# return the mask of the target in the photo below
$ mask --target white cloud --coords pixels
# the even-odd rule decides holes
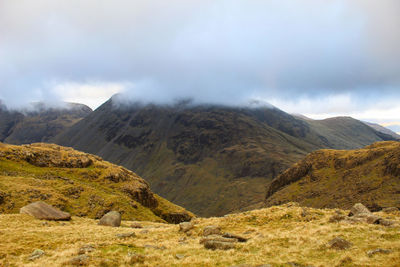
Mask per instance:
[[[68,82],[70,83],[64,83],[58,84],[52,87],[53,93],[59,97],[62,101],[79,103],[83,103],[89,106],[93,109],[97,108],[100,105],[110,98],[114,94],[123,92],[126,88],[130,86],[129,83],[114,83],[98,82],[76,83]]]
[[[400,107],[396,98],[392,99],[385,98],[381,99],[377,99],[371,98],[366,95],[363,100],[358,97],[348,93],[349,94],[341,94],[318,97],[302,97],[298,99],[276,99],[269,100],[270,103],[289,113],[302,114],[313,119],[323,119],[338,116],[349,116],[361,120],[377,123],[392,128],[396,125],[400,125]]]

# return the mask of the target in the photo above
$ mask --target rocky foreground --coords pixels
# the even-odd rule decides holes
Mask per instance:
[[[134,265],[141,266],[400,266],[400,212],[396,207],[373,213],[359,203],[350,210],[302,208],[296,203],[290,203],[282,206],[278,206],[215,218],[196,218],[178,225],[145,221],[123,221],[119,227],[108,227],[110,221],[119,220],[118,214],[111,212],[99,221],[91,219],[73,216],[70,221],[56,221],[40,220],[26,214],[0,214],[0,266],[130,266]]]

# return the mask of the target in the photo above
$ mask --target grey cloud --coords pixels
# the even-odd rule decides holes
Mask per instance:
[[[179,98],[191,97],[203,102],[239,103],[250,98],[263,97],[295,98],[301,96],[315,96],[348,93],[361,97],[368,96],[372,102],[377,96],[400,96],[400,5],[399,0],[325,0],[269,0],[265,1],[231,0],[172,0],[168,1],[146,0],[113,0],[36,0],[1,0],[0,5],[0,97],[7,103],[18,104],[27,101],[58,98],[51,89],[54,84],[69,82],[84,83],[88,81],[121,82],[131,84],[126,93],[136,99],[163,101]]]

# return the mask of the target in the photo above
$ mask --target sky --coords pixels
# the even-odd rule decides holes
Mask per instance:
[[[0,99],[10,107],[20,107],[32,101],[68,101],[84,103],[95,109],[115,93],[123,93],[124,99],[164,103],[183,98],[192,98],[199,103],[215,103],[233,105],[244,105],[252,100],[266,101],[289,113],[299,113],[317,119],[335,116],[350,116],[383,124],[400,132],[400,35],[400,0],[190,0],[34,0],[0,0]]]

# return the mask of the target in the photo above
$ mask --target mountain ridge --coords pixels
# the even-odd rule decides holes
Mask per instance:
[[[147,180],[158,194],[202,216],[222,215],[263,201],[265,193],[264,188],[273,178],[312,151],[322,148],[336,148],[345,149],[358,148],[376,141],[391,140],[392,137],[381,133],[356,120],[349,118],[310,123],[296,118],[274,107],[260,107],[252,108],[211,105],[193,105],[182,103],[175,105],[134,104],[122,105],[111,98],[87,117],[56,137],[52,141],[61,145],[73,147],[86,152],[99,155],[110,161],[136,171]]]

